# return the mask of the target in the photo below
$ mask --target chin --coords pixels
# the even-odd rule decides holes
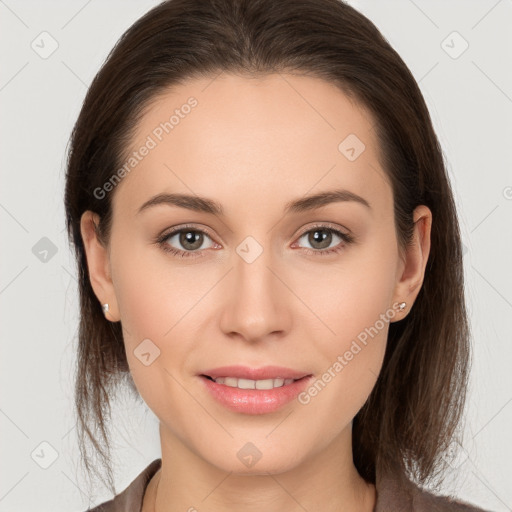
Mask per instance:
[[[289,453],[276,454],[274,450],[267,456],[263,453],[257,451],[248,443],[242,449],[237,451],[234,457],[226,458],[226,453],[217,454],[220,456],[207,460],[213,465],[223,471],[242,476],[268,476],[268,474],[280,474],[294,469],[300,462],[296,457],[291,458]]]

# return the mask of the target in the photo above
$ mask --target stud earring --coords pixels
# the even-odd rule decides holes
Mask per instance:
[[[398,311],[401,312],[405,309],[406,305],[406,302],[402,302],[398,304]]]
[[[109,311],[109,305],[110,304],[106,303],[102,305],[103,313],[106,315]]]

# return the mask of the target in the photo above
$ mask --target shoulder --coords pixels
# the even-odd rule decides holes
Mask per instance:
[[[161,459],[155,459],[120,493],[110,500],[89,509],[84,512],[140,512],[142,505],[145,491],[149,482],[154,474],[161,468]]]
[[[426,490],[418,490],[418,492],[413,499],[413,510],[420,512],[426,511],[439,512],[449,511],[458,512],[490,512],[466,502],[447,496],[436,495]]]
[[[491,512],[450,496],[438,495],[428,490],[421,488],[411,481],[406,479],[398,479],[391,476],[382,476],[377,479],[376,491],[377,489],[377,500],[374,512]]]

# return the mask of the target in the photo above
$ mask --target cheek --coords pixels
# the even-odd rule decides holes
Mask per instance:
[[[395,276],[398,255],[393,243],[371,236],[359,247],[352,247],[340,256],[339,263],[311,269],[306,275],[310,275],[306,281],[302,277],[301,294],[319,315],[329,329],[330,334],[329,338],[344,343],[356,336],[367,327],[371,327],[390,307],[396,283]]]
[[[150,267],[143,264],[143,260],[134,256],[134,255],[117,257],[116,264],[115,286],[116,296],[123,326],[128,335],[127,342],[136,343],[142,337],[151,339],[160,337],[168,329],[171,319],[168,311],[164,314],[165,304],[162,300],[162,289],[165,283],[163,278],[158,279],[157,275]],[[171,300],[174,292],[172,288],[167,290],[166,300]]]
[[[124,342],[129,366],[133,379],[140,394],[152,410],[160,410],[181,399],[179,395],[179,386],[173,386],[174,381],[170,374],[181,380],[179,373],[191,370],[195,352],[194,341],[201,337],[199,321],[203,307],[209,303],[201,300],[219,278],[211,275],[211,271],[201,266],[179,267],[168,262],[165,254],[159,254],[154,247],[127,248],[121,237],[112,240],[112,268],[115,291],[122,322]]]
[[[363,405],[374,386],[381,369],[385,352],[390,320],[394,319],[395,313],[391,306],[395,283],[396,253],[392,244],[384,245],[382,240],[373,242],[344,259],[342,264],[326,273],[311,274],[301,292],[307,304],[315,304],[314,308],[326,328],[321,330],[322,335],[315,335],[316,350],[323,363],[317,383],[311,391],[319,406],[323,401],[326,409],[334,412],[332,426],[343,424],[351,419]],[[305,401],[314,397],[304,396]]]
[[[123,336],[128,363],[133,380],[141,396],[151,410],[159,417],[164,416],[171,405],[181,402],[179,386],[175,384],[174,377],[181,381],[180,375],[176,370],[181,367],[186,358],[190,348],[189,339],[180,329],[187,325],[185,316],[189,297],[183,298],[183,292],[179,287],[170,285],[173,280],[171,275],[165,276],[154,267],[143,265],[143,260],[139,258],[127,258],[117,266],[116,294],[122,321]]]
[[[126,341],[130,343],[139,343],[145,338],[159,340],[164,338],[190,307],[189,303],[200,298],[200,278],[192,275],[193,270],[179,267],[167,260],[167,255],[155,245],[142,241],[132,243],[127,241],[136,239],[137,235],[125,233],[119,228],[116,238],[112,238],[112,270],[116,296],[124,329],[128,334]]]

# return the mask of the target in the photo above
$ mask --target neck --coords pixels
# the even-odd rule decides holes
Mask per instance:
[[[260,474],[243,474],[221,470],[189,450],[184,444],[161,425],[160,430],[162,445],[162,465],[148,486],[144,501],[143,512],[159,512],[194,511],[211,512],[220,510],[229,511],[259,512],[263,510],[270,512],[281,512],[285,510],[292,512],[314,511],[331,512],[342,510],[346,512],[373,512],[375,504],[375,486],[364,481],[353,464],[351,444],[351,425],[331,443],[315,454],[286,471],[264,471]]]

